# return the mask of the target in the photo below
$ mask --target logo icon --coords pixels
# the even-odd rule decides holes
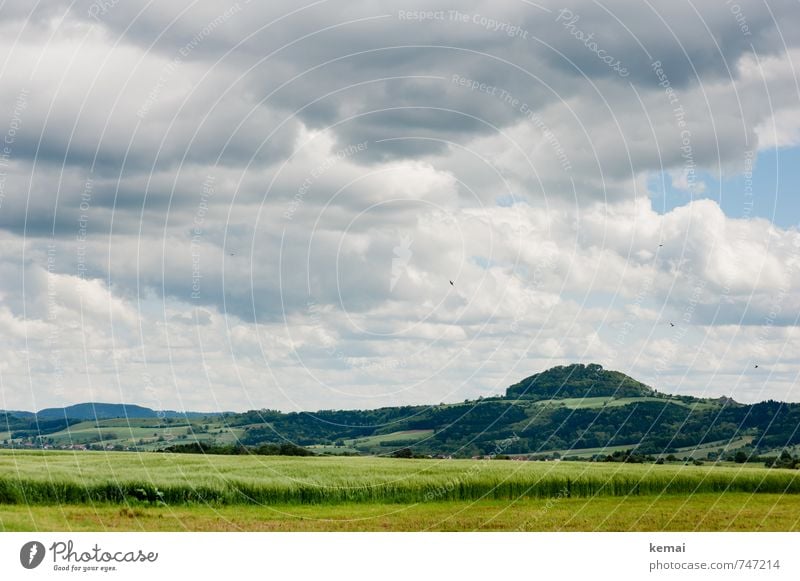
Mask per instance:
[[[37,541],[32,541],[24,544],[20,551],[20,561],[23,567],[27,569],[33,569],[39,566],[45,557],[45,548],[43,544]]]

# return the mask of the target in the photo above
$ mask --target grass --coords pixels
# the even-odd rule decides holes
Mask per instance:
[[[0,532],[21,531],[695,531],[800,531],[800,496],[788,495],[732,493],[706,494],[688,496],[639,497],[631,498],[601,497],[590,499],[567,498],[511,502],[498,500],[441,502],[405,505],[389,504],[347,504],[312,506],[280,505],[268,507],[256,506],[214,507],[210,506],[134,507],[108,505],[20,506],[0,505]]]
[[[659,530],[800,530],[800,472],[745,466],[638,465],[572,462],[520,462],[493,460],[407,460],[383,458],[216,456],[141,453],[25,451],[0,451],[0,531],[198,530],[291,531],[552,530],[592,531]]]
[[[668,465],[641,465],[573,462],[518,462],[494,460],[409,460],[382,458],[282,457],[180,455],[164,453],[131,453],[28,451],[3,451],[0,455],[0,504],[18,505],[164,503],[172,506],[192,504],[231,505],[288,505],[358,503],[409,503],[440,501],[511,500],[560,497],[581,498],[716,493],[728,492],[788,494],[800,494],[800,472],[749,466],[728,467]]]

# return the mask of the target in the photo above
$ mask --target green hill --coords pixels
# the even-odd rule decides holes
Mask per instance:
[[[157,412],[149,408],[128,404],[90,403],[78,404],[61,408],[48,408],[40,410],[36,415],[39,419],[61,419],[66,418],[78,420],[93,420],[117,418],[151,418],[157,416]]]
[[[508,388],[506,392],[506,398],[539,400],[546,399],[589,398],[605,396],[614,397],[654,397],[659,395],[656,391],[620,372],[604,370],[602,366],[597,364],[575,364],[566,366],[558,366],[531,376]]]
[[[119,404],[91,402],[77,404],[61,408],[45,408],[34,414],[27,412],[6,412],[10,415],[21,417],[37,418],[43,420],[67,419],[72,420],[91,421],[120,418],[191,418],[210,417],[220,414],[216,412],[184,412],[168,410],[157,411],[150,408],[131,404]]]

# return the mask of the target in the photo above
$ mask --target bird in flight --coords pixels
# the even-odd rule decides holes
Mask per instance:
[[[672,328],[673,326],[674,328],[675,324],[671,322],[669,323]]]
[[[663,247],[663,243],[658,245],[660,246],[658,247]]]
[[[760,366],[757,364],[755,364],[754,368],[758,368]]]
[[[451,279],[449,282],[451,286],[454,286],[454,283]]]

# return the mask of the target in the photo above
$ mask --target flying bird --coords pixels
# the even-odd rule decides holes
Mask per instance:
[[[669,323],[672,328],[673,326],[674,328],[675,324],[671,322]]]
[[[454,283],[451,279],[449,282],[451,286],[454,286]]]
[[[754,368],[758,368],[760,366],[757,364],[755,364]]]

